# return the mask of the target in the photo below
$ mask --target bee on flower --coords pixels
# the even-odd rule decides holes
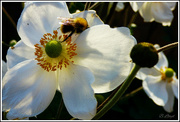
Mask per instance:
[[[74,18],[64,18],[58,17],[59,21],[60,20],[62,21],[58,23],[61,24],[62,24],[60,29],[62,33],[67,33],[68,32],[75,31],[76,33],[80,33],[86,29],[88,28],[88,24],[86,19],[80,17]]]
[[[80,17],[74,18],[66,18],[58,17],[59,21],[60,20],[62,21],[58,23],[61,24],[60,29],[62,33],[66,33],[70,32],[70,33],[67,38],[65,38],[62,42],[66,41],[70,36],[72,36],[73,33],[80,33],[84,31],[84,30],[88,28],[88,23],[86,19]]]
[[[49,105],[53,99],[57,89],[62,94],[62,98],[65,106],[70,115],[79,119],[92,119],[96,113],[97,101],[94,94],[97,93],[105,93],[113,90],[119,86],[127,77],[131,69],[131,65],[129,53],[132,47],[137,43],[134,37],[130,34],[130,30],[126,27],[112,28],[108,25],[104,24],[97,15],[95,11],[84,11],[79,13],[71,14],[69,12],[66,3],[62,2],[34,2],[26,4],[26,5],[18,21],[17,30],[21,40],[15,45],[13,51],[10,47],[7,53],[7,64],[8,70],[3,78],[2,89],[2,105],[3,111],[9,111],[7,114],[7,119],[21,119],[35,116],[43,112]],[[58,16],[61,16],[67,19],[62,19],[62,27],[61,31],[58,31],[59,23]],[[67,35],[73,31],[79,34],[75,37]],[[72,26],[66,30],[66,25]],[[76,18],[74,19],[68,19],[70,18]]]

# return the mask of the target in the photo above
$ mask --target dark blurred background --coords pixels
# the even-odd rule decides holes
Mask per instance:
[[[174,107],[174,111],[171,113],[167,113],[162,107],[158,106],[150,99],[148,97],[143,90],[141,90],[135,94],[125,98],[121,100],[109,111],[100,119],[105,120],[178,120],[178,102],[176,98],[175,100]],[[137,27],[133,29],[131,26],[131,31],[134,37],[136,38],[137,42],[150,42],[154,44],[158,44],[161,46],[174,42],[178,42],[178,4],[176,4],[176,8],[173,12],[174,18],[170,27],[164,27],[161,23],[151,22],[144,22],[142,17],[138,13],[136,18],[134,22]],[[130,6],[128,2],[124,3],[124,9],[119,12],[115,11],[116,2],[110,4],[109,2],[101,2],[97,6],[93,8],[97,13],[103,21],[104,23],[108,24],[112,27],[118,27],[127,26],[131,19],[134,14],[134,12]],[[7,45],[10,41],[15,39],[16,41],[20,40],[16,29],[11,22],[6,14],[2,10],[2,40],[5,44],[2,44],[2,59],[6,62],[6,57],[7,51],[9,47]],[[29,118],[31,119],[42,120],[56,119],[55,118],[60,100],[61,95],[58,91],[55,97],[50,106],[42,113],[36,117]],[[21,13],[23,9],[24,4],[21,2],[2,2],[2,6],[6,11],[12,18],[16,25]],[[169,67],[173,68],[176,73],[178,78],[178,47],[170,49],[164,52],[168,59],[169,63]],[[77,10],[84,10],[85,2],[67,2],[70,12],[73,13]],[[125,95],[138,88],[142,86],[142,81],[135,78],[134,80],[124,95]],[[62,120],[69,119],[73,118],[68,114],[64,106],[61,118]],[[101,94],[105,98],[107,97],[112,93]],[[101,98],[97,100],[101,103]],[[91,5],[95,4],[92,1]],[[166,117],[171,116],[173,117]]]

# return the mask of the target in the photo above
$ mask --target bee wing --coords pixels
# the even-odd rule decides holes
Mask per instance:
[[[57,17],[57,19],[60,20],[59,24],[67,25],[68,24],[73,24],[74,23],[74,19],[72,18],[59,17]]]

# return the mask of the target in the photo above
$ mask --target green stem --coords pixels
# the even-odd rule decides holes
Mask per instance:
[[[112,18],[114,12],[117,4],[117,2],[113,2],[113,4],[108,15],[105,23],[107,23],[108,24]]]
[[[135,65],[132,70],[130,74],[120,88],[116,93],[102,109],[97,113],[93,119],[94,120],[96,120],[103,116],[107,111],[113,107],[123,94],[129,86],[134,78],[137,72],[139,71],[140,67],[141,66],[139,66],[135,64]]]
[[[85,5],[84,10],[89,10],[89,9],[91,2],[86,2]]]
[[[100,2],[98,2],[94,3],[91,7],[90,5],[89,10],[93,9],[98,6]]]
[[[167,50],[174,47],[178,46],[178,42],[175,42],[164,46],[157,50],[157,52],[159,52]]]
[[[69,120],[77,120],[77,118],[72,118]]]
[[[57,113],[56,119],[58,120],[60,118],[61,112],[63,108],[64,105],[63,100],[64,99],[61,99],[59,107]]]
[[[121,86],[122,85],[119,86],[113,91],[109,97],[105,99],[103,103],[102,103],[97,107],[97,111],[98,111],[107,103],[109,103],[107,102],[111,99]]]
[[[143,90],[143,87],[142,86],[138,88],[129,93],[124,96],[120,98],[120,100],[127,99],[133,96],[139,92],[139,91]]]
[[[10,15],[8,13],[2,5],[2,9],[5,14],[8,18],[15,28],[16,30],[16,25],[14,21]]]
[[[97,110],[99,110],[111,99],[121,86],[121,85],[115,89],[109,97],[105,100],[104,101],[103,103],[98,106]],[[130,93],[126,94],[125,96],[120,98],[120,100],[129,98],[130,97],[134,95],[138,92],[144,88],[142,86],[136,89]]]
[[[134,13],[134,14],[131,19],[128,25],[128,28],[130,28],[132,23],[134,22],[138,14],[138,12]]]
[[[3,116],[2,120],[7,120],[6,116],[7,114],[7,112],[2,112]]]
[[[125,11],[124,24],[124,26],[127,26],[128,16],[128,14],[130,6],[128,6]]]
[[[3,44],[8,47],[10,47],[10,45],[9,45],[3,41],[2,40],[2,44]]]

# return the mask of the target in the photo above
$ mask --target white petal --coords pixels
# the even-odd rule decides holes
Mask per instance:
[[[168,67],[168,61],[164,53],[162,52],[160,52],[158,53],[159,59],[156,65],[154,66],[158,69],[159,69],[163,67]],[[156,45],[153,46],[157,49],[161,48],[160,47],[160,46],[156,44]]]
[[[2,62],[1,67],[2,65],[2,79],[7,71],[7,63],[5,61],[1,60]]]
[[[168,61],[164,53],[162,52],[160,52],[158,53],[159,59],[156,65],[154,66],[158,69],[159,69],[163,67],[168,67]]]
[[[36,115],[40,113],[46,109],[52,100],[54,96],[56,89],[57,82],[56,81],[55,73],[53,72],[47,72],[40,67],[35,60],[27,60],[23,62],[18,64],[9,70],[6,74],[3,79],[2,96],[2,102],[3,106],[7,106],[11,109],[10,110],[7,115],[8,120],[9,119],[13,119],[18,118],[31,117]]]
[[[154,18],[156,22],[161,22],[159,23],[164,22],[171,22],[174,16],[173,15],[173,14],[171,10],[167,5],[162,2],[157,2],[159,3],[152,3],[152,7],[151,5],[152,9],[152,15]]]
[[[36,58],[35,54],[34,56],[35,48],[30,47],[24,43],[23,42],[22,40],[21,40],[17,42],[13,49],[9,48],[7,54],[6,59],[7,57],[7,63],[8,69],[12,68],[14,66],[19,63],[28,59],[32,59]]]
[[[176,5],[177,2],[164,2],[164,4],[165,4],[173,11],[175,9]]]
[[[152,15],[152,9],[151,11],[152,7],[152,4],[151,6],[152,2],[144,2],[144,4],[142,6],[139,10],[140,15],[142,16],[145,22],[152,22],[154,19]]]
[[[92,88],[91,85],[94,80],[94,77],[91,71],[88,69],[84,67],[76,65],[71,64],[66,68],[62,69],[59,74],[59,83],[65,105],[68,111],[73,117],[81,119],[92,119],[96,113],[96,108],[97,102]]]
[[[136,12],[140,9],[144,2],[130,2],[130,4],[133,10]]]
[[[154,67],[150,68],[141,68],[136,75],[137,78],[141,80],[144,80],[148,75],[157,76],[161,75],[160,71],[156,68]]]
[[[166,89],[166,82],[161,81],[161,76],[148,76],[143,82],[143,88],[148,96],[158,105],[163,106],[167,103],[168,97],[168,95]]]
[[[170,113],[171,112],[173,111],[174,101],[174,94],[172,90],[171,84],[168,83],[166,87],[168,95],[168,100],[164,107],[164,110]]]
[[[178,99],[178,80],[174,75],[172,83],[172,89],[174,94],[177,99]]]
[[[0,60],[3,62],[1,63],[2,69],[2,75],[1,79],[3,79],[3,78],[6,73],[8,69],[7,68],[7,64],[4,60]],[[2,111],[6,111],[5,112],[9,110],[9,107],[7,106],[3,106],[3,107]]]
[[[29,1],[28,2],[24,2],[24,7],[25,7],[30,4],[34,2]]]
[[[81,17],[86,19],[88,23],[89,27],[91,27],[95,25],[103,24],[103,22],[96,13],[96,11],[92,10],[87,10],[89,11],[85,11],[77,13],[72,14],[72,18]]]
[[[123,27],[111,29],[108,25],[97,25],[83,31],[79,36],[75,42],[77,45],[77,55],[74,59],[75,63],[89,68],[93,73],[95,77],[95,81],[92,85],[94,90],[95,90],[95,93],[102,93],[110,91],[114,89],[122,83],[128,75],[132,67],[132,63],[129,61],[131,60],[129,55],[131,48],[135,45],[136,41],[130,34],[129,28]]]
[[[40,39],[42,38],[44,34],[49,33],[51,33],[59,27],[59,20],[56,18],[60,16],[63,17],[70,17],[70,14],[67,7],[64,3],[60,2],[34,2],[32,3],[27,5],[24,9],[18,21],[17,27],[18,33],[23,41],[28,45],[32,46],[33,48],[33,45],[39,43]]]
[[[162,22],[162,25],[165,26],[171,26],[171,22]]]

